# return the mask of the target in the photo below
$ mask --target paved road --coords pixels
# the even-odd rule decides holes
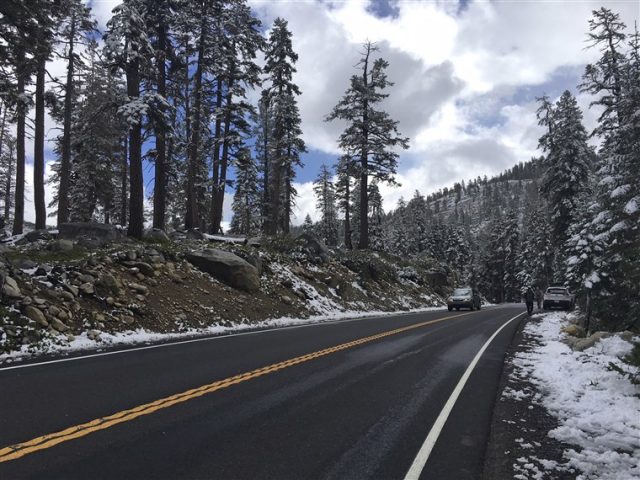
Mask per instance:
[[[323,478],[328,479],[403,479],[448,400],[475,356],[498,329],[523,310],[518,306],[502,306],[471,313],[442,311],[347,321],[237,335],[102,356],[92,356],[65,362],[0,369],[0,479],[25,478],[68,479],[78,478],[273,479]],[[423,480],[479,478],[504,353],[522,315],[500,331],[479,359],[442,429],[420,476]]]

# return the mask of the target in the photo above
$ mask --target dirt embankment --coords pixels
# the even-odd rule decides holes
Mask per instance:
[[[283,317],[302,318],[320,315],[330,316],[350,311],[392,311],[442,305],[442,299],[438,292],[444,277],[426,262],[413,262],[371,252],[330,252],[320,255],[306,244],[299,244],[290,239],[280,239],[261,244],[246,245],[183,237],[169,242],[135,242],[123,240],[99,247],[87,242],[41,239],[25,245],[5,247],[0,257],[0,275],[2,279],[2,302],[0,306],[0,353],[29,350],[40,351],[43,344],[72,342],[76,336],[85,336],[99,345],[102,335],[142,329],[149,332],[172,333],[189,332],[213,326],[251,325],[264,320]],[[249,292],[230,286],[225,275],[205,273],[186,260],[189,253],[211,248],[229,252],[250,264],[259,277],[259,289]]]

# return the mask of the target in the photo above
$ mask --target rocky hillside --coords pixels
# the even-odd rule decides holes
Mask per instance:
[[[212,331],[211,327],[252,327],[267,319],[347,316],[368,311],[394,311],[441,305],[449,279],[446,271],[434,265],[413,263],[387,255],[365,252],[330,251],[313,236],[304,235],[295,240],[286,236],[266,241],[246,241],[207,236],[195,231],[177,234],[170,238],[162,232],[154,232],[139,243],[123,237],[114,226],[62,225],[60,232],[33,232],[2,244],[0,256],[0,275],[2,279],[2,303],[0,307],[0,353],[36,353],[62,349],[80,337],[86,346],[99,346],[105,337],[124,332],[185,333],[196,335]]]

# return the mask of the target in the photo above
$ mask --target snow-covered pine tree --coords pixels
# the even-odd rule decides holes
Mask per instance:
[[[594,313],[607,320],[609,328],[626,328],[637,323],[640,316],[640,301],[637,294],[640,283],[640,267],[637,260],[640,255],[640,119],[640,43],[637,29],[627,42],[625,26],[618,15],[603,7],[593,12],[589,37],[593,46],[601,51],[601,57],[597,63],[587,66],[583,80],[582,89],[596,96],[594,103],[603,109],[595,133],[602,138],[598,176],[598,206],[592,222],[596,241],[606,241],[607,248],[599,253],[594,251],[591,263],[598,266],[590,280],[593,285],[598,278],[600,295],[594,301]]]
[[[3,44],[8,47],[0,49],[0,66],[2,70],[2,87],[4,94],[4,100],[14,114],[16,127],[16,184],[14,202],[13,226],[12,231],[14,235],[23,233],[24,221],[25,165],[26,156],[25,147],[27,114],[32,104],[32,97],[27,91],[27,87],[31,82],[34,66],[32,62],[35,44],[33,40],[39,33],[40,26],[37,17],[30,12],[38,7],[38,0],[26,2],[20,2],[14,0],[2,11],[3,17],[0,23],[0,34]]]
[[[557,262],[563,266],[566,256],[563,251],[569,227],[573,222],[582,197],[589,194],[588,186],[593,167],[594,151],[587,145],[587,134],[582,122],[582,114],[573,95],[566,90],[553,108],[543,96],[538,114],[539,123],[547,128],[548,132],[540,140],[540,145],[548,153],[543,161],[545,169],[540,185],[541,193],[548,201],[553,240],[559,254]]]
[[[218,63],[224,65],[216,72],[218,88],[224,87],[224,101],[216,115],[216,133],[222,134],[214,139],[214,144],[221,147],[220,161],[213,160],[211,224],[211,229],[214,233],[220,230],[229,162],[234,160],[244,148],[244,137],[249,135],[251,128],[249,120],[254,111],[253,107],[247,100],[247,89],[254,89],[259,83],[260,69],[256,63],[257,52],[263,47],[263,38],[259,30],[261,23],[254,15],[245,0],[229,1],[224,13],[224,24],[217,43],[219,51]],[[218,128],[222,120],[224,125],[222,129]],[[222,94],[219,89],[217,95]]]
[[[349,157],[342,156],[335,167],[337,178],[335,187],[336,191],[337,209],[343,213],[344,217],[343,229],[344,233],[344,243],[346,248],[350,250],[353,248],[352,243],[352,218],[353,212],[352,208],[353,196],[353,190],[352,179],[354,175],[354,165]]]
[[[233,215],[230,227],[232,233],[250,236],[256,234],[259,230],[261,225],[260,210],[260,193],[258,187],[257,167],[248,148],[244,148],[238,154],[235,164],[236,175],[234,196],[232,205]]]
[[[273,116],[271,122],[272,128],[269,149],[270,156],[269,215],[266,225],[266,233],[273,234],[280,230],[288,234],[293,200],[293,181],[296,167],[301,166],[300,154],[307,150],[302,139],[301,120],[297,104],[297,96],[301,93],[299,88],[293,81],[293,75],[296,71],[295,66],[299,56],[292,49],[292,35],[288,28],[287,20],[277,18],[270,33],[265,52],[265,65],[263,70],[266,75],[268,104]]]
[[[149,66],[153,53],[145,22],[145,7],[144,0],[126,0],[114,8],[112,17],[107,24],[107,31],[104,37],[106,55],[114,65],[125,73],[127,85],[127,101],[120,107],[119,112],[125,119],[129,128],[128,148],[129,152],[129,216],[128,235],[137,238],[142,238],[144,223],[144,204],[142,158],[142,123],[148,111],[150,100],[156,96],[151,93],[151,99],[141,93],[142,75],[149,72]]]
[[[316,199],[316,207],[320,214],[320,220],[317,225],[317,232],[327,245],[332,246],[337,245],[338,239],[338,226],[335,188],[331,178],[331,173],[327,166],[323,164],[315,181],[313,189]]]
[[[98,43],[92,42],[89,46],[89,62],[83,84],[78,90],[80,102],[75,106],[70,131],[71,166],[69,192],[70,210],[70,220],[86,222],[91,221],[101,221],[109,224],[112,218],[117,215],[116,201],[118,186],[118,175],[125,153],[122,147],[127,126],[126,120],[118,114],[118,108],[125,93],[124,85],[110,73],[97,56]],[[58,153],[62,148],[62,137],[58,145]]]
[[[52,112],[52,116],[62,123],[62,132],[59,141],[60,162],[57,172],[57,224],[68,222],[69,218],[69,193],[71,181],[71,131],[73,115],[78,101],[76,87],[78,74],[82,67],[82,60],[78,52],[83,44],[87,43],[86,35],[95,30],[95,22],[91,16],[90,8],[80,0],[63,0],[60,5],[57,29],[58,42],[62,48],[58,48],[57,55],[66,61],[66,78],[64,84],[62,106],[59,111]]]
[[[389,64],[382,57],[375,60],[371,57],[379,48],[368,41],[363,47],[362,58],[358,64],[361,74],[351,76],[350,85],[343,97],[326,118],[326,122],[338,119],[347,121],[347,126],[339,139],[339,146],[349,161],[358,164],[360,203],[364,212],[368,212],[368,183],[369,177],[382,181],[393,183],[399,155],[392,149],[398,147],[408,149],[408,138],[402,137],[397,128],[398,122],[391,119],[387,113],[376,108],[382,100],[389,96],[382,91],[393,84],[387,80],[385,71]],[[365,249],[369,247],[368,215],[360,215],[359,239],[358,248]]]
[[[302,231],[306,233],[313,233],[314,229],[314,224],[309,214],[307,214],[302,225]]]
[[[521,245],[521,252],[519,257],[517,279],[520,285],[527,286],[537,286],[542,289],[546,288],[552,281],[552,265],[554,249],[551,240],[550,226],[545,215],[545,205],[539,204],[530,205],[525,210],[525,214]],[[578,215],[582,211],[578,208]]]

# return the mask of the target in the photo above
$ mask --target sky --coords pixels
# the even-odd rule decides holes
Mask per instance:
[[[535,118],[536,98],[544,94],[556,99],[566,88],[573,92],[583,110],[585,126],[590,130],[595,126],[597,112],[588,108],[591,99],[577,90],[584,67],[598,58],[598,51],[587,48],[588,21],[592,10],[605,6],[620,14],[622,19],[631,29],[640,17],[640,5],[637,0],[596,2],[584,1],[489,1],[463,0],[433,1],[355,0],[333,1],[302,0],[288,1],[248,0],[264,25],[266,35],[275,17],[285,17],[293,34],[293,48],[300,55],[294,80],[302,91],[299,101],[304,139],[309,151],[303,158],[304,166],[298,173],[296,188],[299,194],[294,223],[302,223],[306,214],[317,220],[312,184],[323,162],[332,167],[340,153],[336,142],[345,124],[323,120],[342,96],[359,59],[362,43],[369,40],[378,44],[380,56],[389,61],[388,78],[393,82],[383,107],[399,124],[400,133],[410,138],[410,149],[401,151],[397,179],[401,186],[381,186],[385,210],[393,209],[400,198],[410,199],[416,190],[427,194],[458,181],[496,174],[541,153],[536,149],[541,132]],[[91,5],[100,25],[104,28],[112,8],[120,2],[112,0],[91,0]],[[225,205],[225,221],[230,221],[230,194]],[[33,203],[27,202],[26,219],[33,217]],[[151,170],[145,175],[145,184],[152,185]]]

